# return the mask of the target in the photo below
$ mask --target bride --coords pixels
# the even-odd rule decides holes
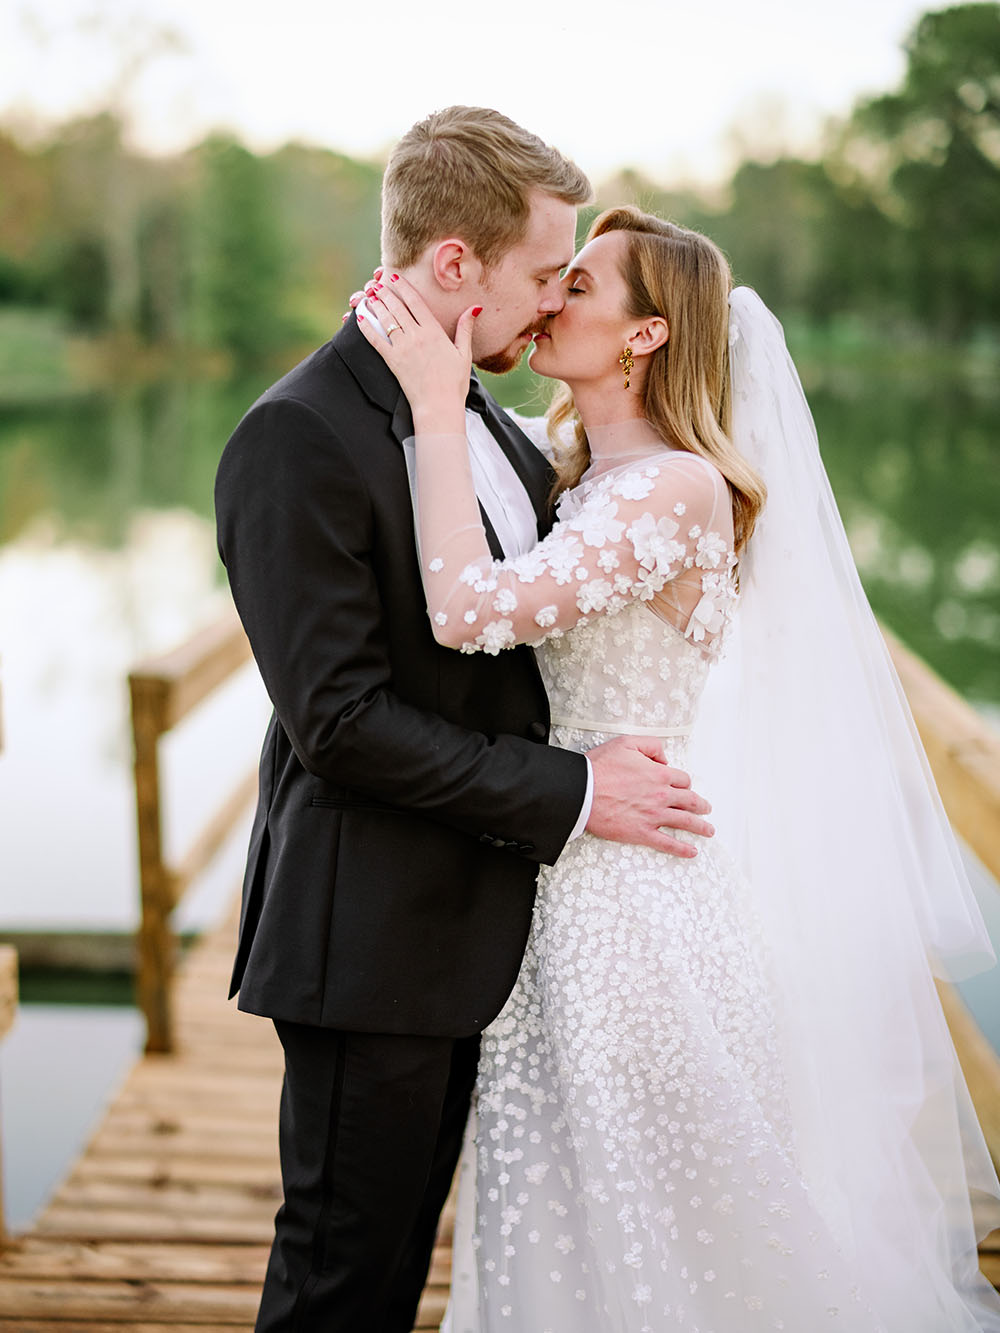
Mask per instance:
[[[439,642],[468,653],[534,643],[551,703],[554,744],[585,750],[621,732],[662,736],[668,763],[695,768],[714,802],[719,837],[688,837],[689,858],[580,836],[542,876],[524,968],[503,1012],[482,1036],[473,1162],[460,1198],[450,1329],[455,1333],[739,1333],[889,1330],[893,1333],[1000,1330],[1000,1300],[977,1271],[976,1233],[997,1224],[998,1187],[938,1005],[931,971],[957,975],[988,962],[989,947],[897,683],[855,572],[816,446],[811,419],[778,325],[752,291],[732,287],[727,261],[708,239],[627,207],[602,214],[564,279],[566,306],[536,338],[531,367],[566,384],[549,418],[562,440],[556,525],[531,552],[502,563],[491,558],[470,473],[464,421],[474,309],[462,317],[453,343],[402,278],[369,293],[391,342],[362,317],[361,328],[399,379],[414,411],[420,553],[429,615]]]

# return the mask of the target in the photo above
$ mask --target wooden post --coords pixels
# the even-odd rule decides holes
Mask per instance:
[[[176,947],[170,920],[173,907],[169,873],[163,861],[160,804],[158,741],[166,726],[167,683],[162,679],[133,673],[129,678],[132,710],[141,910],[138,938],[137,979],[138,1002],[147,1022],[146,1052],[169,1052],[173,1039],[170,1005],[170,982],[174,972]]]
[[[18,995],[17,956],[15,949],[9,945],[0,945],[0,1040],[4,1037],[12,1025],[16,1016]],[[4,1219],[2,1162],[0,1164],[0,1250],[4,1247],[8,1238]]]
[[[247,774],[204,828],[178,869],[167,865],[163,856],[158,740],[250,658],[250,646],[235,615],[230,615],[192,637],[178,648],[137,665],[129,675],[132,710],[141,910],[137,955],[137,999],[147,1023],[146,1052],[167,1054],[174,1049],[174,1030],[170,987],[177,964],[177,942],[172,926],[172,914],[186,886],[209,863],[256,792],[256,773]]]

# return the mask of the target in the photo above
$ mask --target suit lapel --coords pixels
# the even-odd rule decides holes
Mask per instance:
[[[391,433],[403,450],[410,476],[411,495],[413,491],[412,459],[405,443],[414,437],[414,428],[410,406],[398,382],[387,365],[366,340],[357,327],[355,320],[349,319],[332,341],[333,348],[345,363],[367,397],[391,417],[390,425]],[[479,508],[490,551],[495,559],[504,560],[505,554],[490,519],[480,503]],[[512,464],[523,481],[521,468],[511,459]],[[501,441],[501,446],[510,458],[507,446]],[[534,496],[529,489],[529,495],[535,505]]]

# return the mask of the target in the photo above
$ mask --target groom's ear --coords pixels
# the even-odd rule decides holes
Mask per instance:
[[[436,243],[433,247],[431,255],[431,267],[436,282],[443,291],[453,292],[460,290],[471,278],[475,278],[481,266],[466,243],[461,238],[450,237]]]
[[[646,319],[634,327],[635,331],[630,333],[628,341],[636,355],[646,355],[650,354],[669,340],[669,326],[666,320],[661,316],[656,315]]]

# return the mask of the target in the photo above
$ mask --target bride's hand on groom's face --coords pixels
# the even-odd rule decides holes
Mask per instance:
[[[666,764],[662,742],[656,738],[620,737],[588,751],[594,774],[594,799],[586,831],[604,839],[648,846],[680,857],[691,858],[697,854],[696,847],[672,835],[671,830],[706,837],[713,837],[715,829],[702,817],[711,811],[710,803],[692,790],[689,775]]]
[[[417,433],[464,433],[464,409],[472,363],[471,345],[474,322],[482,307],[470,307],[458,319],[454,339],[449,337],[415,288],[403,277],[390,273],[367,290],[364,304],[358,308],[358,323],[362,333],[393,371],[410,403]],[[377,329],[366,312],[378,321]]]

